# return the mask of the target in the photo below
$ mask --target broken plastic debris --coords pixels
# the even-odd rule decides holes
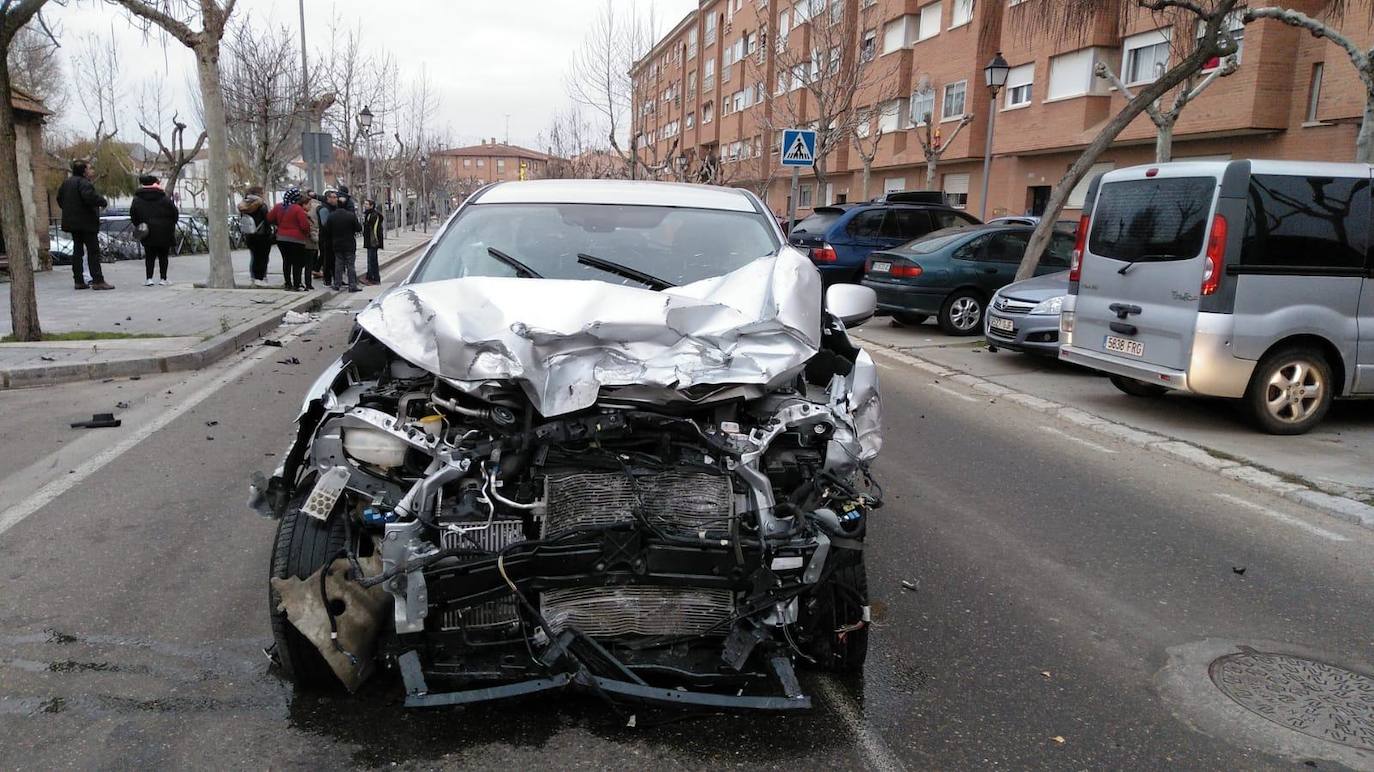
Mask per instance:
[[[1232,568],[1233,573],[1240,575],[1244,575],[1247,569],[1245,566],[1235,567],[1234,565]]]
[[[122,422],[118,419],[115,419],[111,413],[95,413],[89,421],[74,422],[70,424],[71,428],[105,428],[120,427]]]
[[[264,339],[262,346],[277,347],[279,348],[283,346],[282,342],[278,340],[272,339]]]
[[[308,314],[292,311],[287,311],[282,320],[282,324],[303,324],[308,323],[313,320]]]
[[[40,359],[44,361],[55,361],[55,357],[48,356],[44,355],[40,355]]]
[[[901,580],[901,587],[905,590],[915,591],[918,590],[918,583],[908,580]]]
[[[294,356],[286,359],[277,361],[278,364],[291,365],[300,365],[300,360]]]
[[[216,420],[210,420],[205,422],[206,427],[211,427],[216,426],[219,422]]]
[[[1041,671],[1040,673],[1044,678],[1049,679],[1052,677],[1050,671]]]
[[[1067,740],[1062,736],[1055,736],[1050,739],[1057,744],[1064,744]]]
[[[116,403],[116,408],[121,410],[130,408],[130,403],[124,401],[120,401]]]

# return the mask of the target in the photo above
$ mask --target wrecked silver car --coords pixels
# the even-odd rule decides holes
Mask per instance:
[[[271,565],[272,654],[284,672],[299,685],[356,688],[379,667],[399,670],[409,706],[466,704],[554,690],[581,689],[611,700],[729,709],[792,710],[811,707],[793,665],[854,672],[865,662],[869,617],[862,548],[869,518],[882,496],[867,469],[881,447],[876,367],[844,332],[874,314],[872,291],[852,285],[832,286],[824,300],[815,267],[786,244],[766,208],[748,191],[644,182],[541,181],[497,184],[479,191],[447,222],[408,279],[360,312],[351,346],[308,393],[293,441],[273,477],[254,476],[253,508],[280,521]]]

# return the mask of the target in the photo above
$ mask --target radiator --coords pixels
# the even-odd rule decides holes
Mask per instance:
[[[512,625],[518,621],[518,610],[515,598],[509,596],[477,604],[470,607],[445,611],[441,616],[441,630],[467,629],[474,630]],[[495,552],[514,542],[524,540],[523,522],[519,520],[496,520],[487,528],[466,532],[466,538],[456,533],[445,531],[440,535],[442,548],[474,548]]]
[[[729,631],[726,622],[734,612],[733,594],[729,589],[689,588],[648,585],[572,588],[543,591],[541,598],[541,613],[556,632],[570,625],[595,638],[619,638],[635,636],[688,636],[712,633],[723,635]]]
[[[635,507],[640,507],[644,515],[658,527],[676,530],[725,529],[732,514],[733,496],[729,477],[699,472],[670,471],[636,475],[633,482],[623,472],[573,472],[549,474],[546,478],[545,500],[547,507],[542,534],[546,538],[583,528],[611,525],[634,520]]]

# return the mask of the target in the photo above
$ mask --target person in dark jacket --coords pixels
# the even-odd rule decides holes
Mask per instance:
[[[384,238],[383,215],[376,207],[375,202],[371,199],[365,199],[363,203],[363,245],[367,254],[366,269],[364,279],[364,284],[375,285],[380,283],[378,251],[384,248]]]
[[[341,290],[341,286],[346,273],[350,292],[358,292],[356,269],[356,234],[362,232],[362,226],[356,214],[340,205],[337,193],[330,191],[326,197],[326,206],[334,207],[321,231],[321,244],[329,243],[335,260],[332,287],[336,292]]]
[[[179,210],[163,190],[157,177],[152,175],[144,175],[139,178],[140,188],[135,192],[130,208],[130,220],[134,226],[145,225],[148,233],[142,240],[145,259],[145,286],[154,286],[154,267],[156,262],[159,269],[159,278],[157,284],[165,286],[169,283],[167,278],[169,257],[169,252],[175,242]]]
[[[323,284],[333,286],[334,255],[331,242],[324,234],[325,229],[328,219],[334,210],[338,208],[338,199],[337,192],[332,189],[327,189],[316,213],[319,225],[319,255]]]
[[[348,186],[341,183],[338,188],[338,195],[339,201],[338,206],[339,206],[357,214],[357,210],[355,201],[351,196]]]
[[[244,199],[238,206],[239,217],[250,217],[254,226],[250,229],[240,226],[244,241],[250,252],[250,275],[254,287],[268,287],[266,280],[273,238],[267,220],[268,206],[263,198],[264,192],[262,186],[251,186]]]
[[[71,163],[71,175],[61,184],[57,196],[57,202],[62,212],[61,229],[71,234],[73,242],[72,270],[76,289],[113,290],[113,286],[105,282],[100,264],[101,254],[98,236],[100,227],[100,210],[108,205],[107,200],[97,192],[91,180],[94,176],[94,168],[85,161],[78,160]],[[83,268],[89,270],[92,280],[90,286],[85,282]]]
[[[282,203],[272,208],[268,214],[268,221],[277,227],[276,239],[278,247],[282,255],[288,291],[302,291],[306,289],[305,284],[309,279],[309,270],[304,257],[306,242],[310,235],[310,223],[305,211],[299,203],[303,195],[298,188],[292,187],[285,192]]]

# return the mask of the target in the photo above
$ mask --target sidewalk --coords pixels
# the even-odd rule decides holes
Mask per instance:
[[[169,267],[170,286],[143,287],[144,267],[142,260],[102,264],[104,276],[117,289],[105,292],[74,290],[70,266],[62,265],[34,277],[43,333],[82,332],[161,336],[102,340],[46,341],[38,343],[0,343],[0,387],[7,388],[192,369],[207,365],[250,343],[278,325],[287,312],[317,309],[333,292],[317,283],[314,293],[290,293],[277,288],[221,290],[195,288],[208,274],[209,256],[203,255],[172,256]],[[390,239],[379,257],[383,268],[410,256],[427,242],[430,234],[403,230]],[[8,285],[0,283],[0,337],[11,333]],[[249,285],[247,249],[232,252],[236,284]],[[273,248],[268,280],[276,286],[281,282],[280,254]],[[359,272],[364,268],[365,253],[359,253]]]
[[[1103,375],[1049,358],[1006,351],[989,352],[983,339],[948,337],[931,323],[914,328],[891,326],[880,317],[854,331],[855,337],[913,368],[910,374],[981,398],[1004,399],[1045,414],[1047,418],[1082,426],[1153,452],[1160,452],[1307,504],[1347,520],[1357,520],[1374,529],[1374,423],[1374,402],[1338,401],[1322,425],[1302,436],[1274,436],[1260,433],[1250,425],[1237,402],[1173,394],[1156,399],[1133,398],[1120,393]]]

